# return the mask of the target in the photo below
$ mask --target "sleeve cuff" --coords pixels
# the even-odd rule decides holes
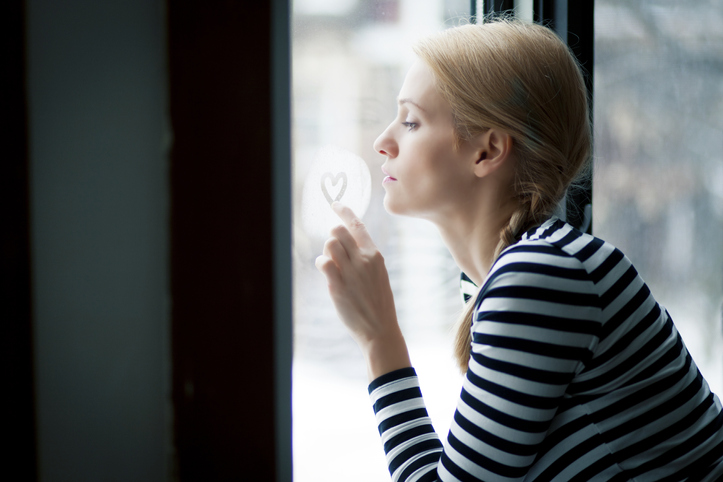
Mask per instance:
[[[374,380],[369,384],[368,391],[370,395],[376,389],[386,384],[406,378],[416,376],[416,372],[413,367],[407,367],[401,369],[395,370],[386,374],[382,375]]]

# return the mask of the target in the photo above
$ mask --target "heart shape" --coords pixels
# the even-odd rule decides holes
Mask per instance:
[[[321,177],[321,189],[327,201],[331,204],[335,201],[339,201],[344,194],[347,187],[347,176],[345,172],[340,172],[334,176],[331,172],[325,172]],[[327,189],[326,184],[326,179],[330,179],[332,188],[338,184],[340,179],[342,182],[341,187],[337,195],[333,200]]]

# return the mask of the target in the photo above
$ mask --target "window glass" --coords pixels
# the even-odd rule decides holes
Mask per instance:
[[[723,395],[723,366],[721,324],[723,289],[723,84],[723,2],[716,0],[685,2],[669,0],[597,0],[595,4],[595,45],[594,90],[595,161],[593,217],[595,234],[615,244],[630,258],[657,298],[669,311],[701,371],[716,394]]]
[[[436,428],[443,434],[449,428],[462,380],[453,364],[451,327],[462,307],[459,291],[459,272],[433,226],[422,221],[391,216],[383,210],[382,157],[371,148],[374,140],[396,116],[396,98],[407,70],[414,59],[411,47],[415,39],[430,32],[457,24],[469,14],[470,0],[331,0],[296,0],[293,5],[293,90],[294,302],[293,424],[294,478],[296,482],[328,480],[360,481],[383,480],[389,478],[367,391],[366,367],[358,349],[337,318],[322,275],[313,267],[333,220],[328,201],[338,199],[364,212],[364,221],[386,260],[400,321]]]

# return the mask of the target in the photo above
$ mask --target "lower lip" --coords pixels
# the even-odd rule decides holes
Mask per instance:
[[[385,184],[397,181],[396,179],[391,177],[392,176],[386,176],[383,180],[382,184]]]

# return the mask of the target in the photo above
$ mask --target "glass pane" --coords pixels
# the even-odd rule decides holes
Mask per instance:
[[[666,306],[701,371],[717,395],[723,394],[723,342],[721,328],[723,289],[723,110],[723,2],[719,0],[684,2],[669,0],[597,0],[595,16],[595,116],[594,233],[618,246],[633,262],[660,303]]]
[[[293,7],[293,86],[294,314],[295,329],[293,388],[294,444],[294,482],[387,480],[389,476],[368,395],[366,368],[358,349],[337,318],[327,292],[325,280],[314,266],[334,218],[327,201],[337,198],[365,212],[363,219],[386,260],[400,321],[423,387],[427,403],[440,434],[448,430],[462,381],[453,364],[450,328],[461,308],[457,269],[432,224],[388,215],[382,207],[382,157],[371,148],[374,140],[396,116],[396,98],[407,70],[414,59],[411,46],[418,36],[455,24],[468,15],[469,0],[415,0],[295,0]]]

